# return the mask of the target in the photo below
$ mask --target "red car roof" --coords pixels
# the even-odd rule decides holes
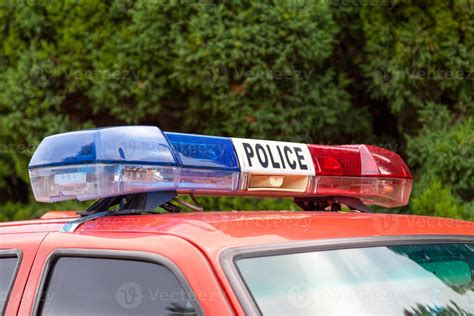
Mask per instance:
[[[410,235],[474,235],[474,223],[465,221],[433,217],[383,214],[309,212],[263,211],[246,212],[234,211],[232,212],[214,212],[148,215],[110,216],[101,218],[82,224],[77,228],[76,233],[93,234],[97,232],[134,232],[168,234],[183,238],[191,242],[209,254],[218,252],[225,248],[236,246],[245,246],[331,238],[345,238],[379,236]],[[4,223],[0,224],[0,234],[5,233],[40,232],[59,231],[61,227],[70,220],[63,220],[38,220]]]

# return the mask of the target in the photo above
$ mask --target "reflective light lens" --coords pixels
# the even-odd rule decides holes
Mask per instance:
[[[118,195],[159,190],[172,190],[176,189],[175,180],[177,169],[176,167],[138,165],[92,164],[50,168],[39,168],[30,170],[30,177],[33,190],[36,200],[43,202],[54,202],[73,199],[83,201]]]
[[[317,145],[308,145],[316,170],[314,194],[322,196],[326,195],[333,196],[349,196],[359,198],[367,204],[375,204],[387,207],[398,207],[408,204],[412,186],[412,176],[408,168],[401,158],[395,153],[379,147],[364,145],[327,146]]]
[[[322,176],[315,179],[316,184],[314,194],[321,196],[347,196],[359,198],[366,204],[373,204],[388,207],[399,207],[408,204],[412,186],[412,180],[408,179],[379,178],[375,177],[346,177]]]

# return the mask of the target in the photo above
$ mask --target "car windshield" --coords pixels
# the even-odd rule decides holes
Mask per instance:
[[[474,260],[474,244],[429,244],[360,248],[296,253],[237,259],[236,265],[249,291],[260,311],[264,315],[370,314],[413,315],[474,315],[474,284],[473,280]]]

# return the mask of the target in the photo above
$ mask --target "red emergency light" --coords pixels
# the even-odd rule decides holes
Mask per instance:
[[[346,145],[338,146],[308,145],[309,150],[312,157],[316,175],[314,179],[313,194],[320,196],[345,196],[356,197],[368,204],[375,204],[387,207],[395,207],[408,204],[412,186],[412,175],[405,163],[398,154],[380,147],[368,145]]]

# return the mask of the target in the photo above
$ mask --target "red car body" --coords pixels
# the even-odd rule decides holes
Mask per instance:
[[[72,233],[60,233],[61,227],[72,219],[46,219],[0,224],[0,250],[14,250],[21,253],[21,260],[5,310],[5,315],[32,315],[40,291],[42,275],[52,253],[59,250],[79,250],[97,253],[112,251],[119,251],[157,254],[166,258],[180,270],[195,295],[205,315],[244,315],[245,311],[237,289],[232,285],[225,267],[227,258],[232,259],[231,253],[237,249],[249,249],[265,246],[290,246],[305,243],[323,242],[328,244],[364,240],[377,240],[381,243],[388,239],[434,238],[443,239],[455,238],[459,236],[470,238],[474,237],[474,223],[457,220],[429,217],[398,215],[351,213],[260,211],[255,212],[213,212],[149,215],[109,216],[83,223]]]

